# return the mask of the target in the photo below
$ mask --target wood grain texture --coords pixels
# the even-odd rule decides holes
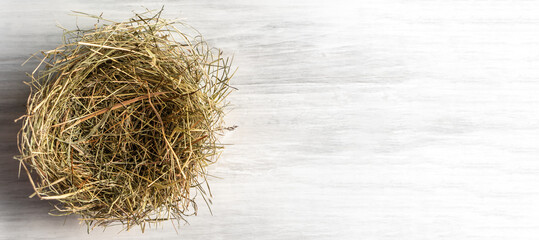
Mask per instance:
[[[293,1],[276,0],[255,2],[244,0],[210,1],[4,1],[0,10],[0,181],[0,239],[351,239],[536,239],[539,234],[539,28],[539,3],[532,1],[408,1],[390,0],[368,1]],[[235,56],[235,63],[239,68],[233,85],[240,89],[232,95],[233,110],[227,117],[227,123],[240,127],[224,136],[223,142],[229,144],[219,163],[211,166],[210,173],[219,177],[210,180],[214,196],[213,217],[203,207],[199,216],[189,218],[190,225],[181,226],[179,236],[169,224],[142,235],[137,231],[117,234],[118,227],[87,234],[74,218],[48,217],[49,203],[26,197],[33,191],[25,178],[17,179],[18,164],[11,157],[16,154],[16,133],[19,126],[12,121],[24,112],[27,88],[21,83],[32,66],[19,66],[29,55],[41,49],[51,49],[59,43],[61,34],[56,22],[68,27],[75,26],[69,10],[99,13],[121,21],[142,6],[150,8],[165,6],[165,17],[180,17],[203,33],[209,42]],[[79,19],[79,26],[90,26],[91,21]]]

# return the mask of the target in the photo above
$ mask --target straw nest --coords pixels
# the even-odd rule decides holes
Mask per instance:
[[[136,225],[146,225],[164,220],[179,220],[198,211],[194,196],[199,195],[208,203],[210,195],[206,182],[206,167],[217,159],[221,147],[216,137],[223,130],[222,121],[225,99],[232,89],[228,84],[232,75],[228,58],[222,57],[220,50],[209,48],[201,37],[190,37],[177,27],[192,29],[173,21],[162,19],[158,13],[137,14],[127,22],[116,22],[89,15],[107,24],[96,24],[94,28],[87,30],[64,31],[64,44],[53,50],[42,52],[41,63],[31,75],[31,92],[27,104],[27,114],[22,117],[23,125],[19,135],[20,163],[26,171],[38,198],[57,201],[51,213],[59,215],[76,214],[90,227],[119,223],[128,229]]]

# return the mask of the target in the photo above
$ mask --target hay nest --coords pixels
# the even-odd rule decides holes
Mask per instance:
[[[232,74],[229,59],[222,57],[220,50],[209,48],[201,37],[191,37],[178,29],[178,22],[162,19],[160,13],[135,14],[128,22],[113,22],[98,16],[86,15],[106,22],[88,30],[65,31],[64,44],[53,50],[43,52],[41,63],[31,75],[31,92],[27,105],[27,114],[22,117],[23,125],[19,135],[20,163],[26,171],[38,198],[57,201],[53,214],[58,215],[77,214],[90,227],[119,223],[128,229],[136,225],[144,225],[170,219],[179,220],[198,211],[194,197],[200,194],[207,202],[210,195],[206,182],[206,167],[217,159],[221,146],[216,137],[223,130],[222,121],[225,99],[232,89],[228,84]]]

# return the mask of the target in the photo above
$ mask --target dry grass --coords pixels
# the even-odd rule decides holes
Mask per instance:
[[[31,75],[31,92],[27,105],[27,114],[22,117],[23,125],[19,135],[19,146],[21,155],[17,157],[28,176],[39,198],[57,201],[53,215],[79,214],[90,230],[99,225],[122,224],[127,229],[140,224],[143,231],[147,225],[165,220],[182,220],[186,216],[197,212],[195,195],[202,196],[208,205],[210,195],[206,180],[206,167],[217,159],[221,147],[216,136],[223,130],[222,121],[225,99],[232,89],[228,84],[232,74],[229,59],[222,57],[220,50],[209,48],[201,37],[190,37],[177,28],[188,28],[180,23],[162,19],[161,12],[137,14],[128,22],[114,22],[90,15],[107,24],[96,24],[94,28],[86,30],[65,31],[64,44],[53,50],[42,52],[41,63]]]

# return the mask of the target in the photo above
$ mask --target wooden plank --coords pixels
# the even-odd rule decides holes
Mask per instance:
[[[239,90],[231,95],[233,110],[227,118],[228,124],[240,126],[225,136],[222,142],[230,144],[219,162],[210,168],[210,173],[221,178],[209,179],[214,196],[211,216],[200,200],[201,215],[188,218],[190,225],[181,226],[179,238],[187,239],[535,239],[539,232],[539,67],[539,3],[532,1],[404,1],[390,0],[368,1],[231,1],[163,1],[147,4],[148,9],[165,6],[164,17],[180,17],[200,31],[210,43],[235,56],[235,64],[240,67],[233,82]],[[54,27],[57,21],[69,29],[75,25],[69,10],[79,10],[121,21],[142,4],[134,1],[12,1],[4,2],[0,17],[0,151],[0,239],[131,239],[142,236],[146,239],[178,238],[170,223],[142,235],[136,230],[118,235],[115,227],[86,235],[84,226],[79,226],[75,217],[64,218],[47,216],[49,205],[44,201],[26,198],[33,191],[25,178],[17,179],[18,163],[10,158],[17,152],[15,138],[18,125],[11,121],[24,112],[26,86],[21,83],[33,64],[18,66],[34,51],[54,48],[60,42],[61,30]],[[79,18],[79,26],[91,26],[93,21]]]

